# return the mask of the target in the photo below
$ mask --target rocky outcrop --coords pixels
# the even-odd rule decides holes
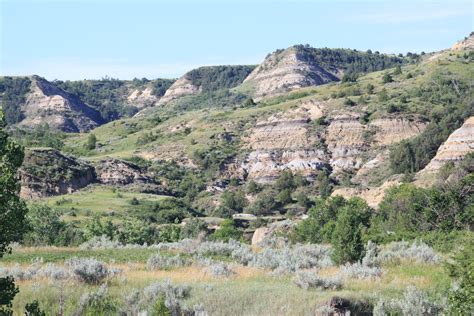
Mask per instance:
[[[370,207],[377,208],[380,203],[383,199],[386,190],[391,187],[401,185],[400,179],[396,178],[394,179],[388,180],[378,187],[367,187],[347,188],[347,187],[335,189],[330,196],[341,196],[347,199],[354,197],[359,197],[365,200]]]
[[[42,78],[33,76],[30,92],[27,96],[26,102],[22,107],[22,111],[25,117],[19,124],[20,127],[31,128],[44,123],[48,123],[51,128],[66,132],[86,132],[104,123],[99,112],[87,105],[77,98],[69,94]]]
[[[445,164],[448,162],[452,162],[456,163],[460,161],[469,153],[474,151],[474,117],[470,117],[460,128],[453,132],[443,144],[439,148],[436,155],[424,169],[420,171],[418,176],[423,176],[424,174],[435,173]]]
[[[456,42],[452,47],[451,49],[455,51],[466,50],[473,50],[474,48],[474,32],[471,32],[469,36],[460,41]]]
[[[143,173],[141,169],[137,166],[129,162],[117,159],[111,158],[110,159],[102,160],[95,164],[95,170],[97,178],[97,181],[103,184],[116,185],[127,185],[133,183],[151,183],[154,181],[152,179]]]
[[[306,176],[311,176],[316,170],[321,169],[328,159],[324,150],[316,148],[314,144],[319,141],[317,135],[313,135],[310,130],[310,121],[321,117],[325,106],[321,103],[312,101],[307,101],[300,104],[297,108],[284,112],[277,113],[264,120],[257,122],[254,128],[249,132],[249,136],[244,139],[245,148],[252,150],[242,164],[242,167],[249,178],[262,182],[270,181],[277,177],[281,170],[288,169],[302,174]]]
[[[427,124],[416,118],[394,117],[390,117],[386,118],[376,119],[369,124],[369,134],[371,129],[374,133],[373,142],[373,146],[383,146],[390,145],[415,136],[420,134],[425,129]]]
[[[25,157],[23,165],[19,172],[21,181],[21,189],[20,193],[21,197],[29,199],[70,193],[86,186],[95,181],[94,167],[73,157],[67,156],[54,149],[39,149],[30,149],[25,152]]]
[[[136,89],[131,92],[127,98],[127,103],[132,105],[139,109],[143,109],[143,108],[155,105],[155,104],[159,99],[158,97],[152,94],[153,89],[151,88],[153,87],[147,87],[144,89]]]
[[[278,50],[270,55],[258,66],[252,72],[244,81],[244,85],[252,87],[254,91],[253,95],[255,100],[259,100],[265,97],[273,96],[303,87],[319,85],[334,81],[338,81],[342,74],[341,71],[333,67],[323,67],[304,54],[294,47],[291,47],[285,50]]]
[[[20,169],[21,187],[21,197],[30,199],[70,193],[85,187],[92,183],[97,183],[109,185],[127,185],[127,189],[133,191],[151,193],[166,193],[164,189],[158,185],[137,166],[129,162],[117,159],[106,159],[92,163],[80,160],[73,157],[65,155],[55,149],[47,148],[27,149],[22,169]]]
[[[248,136],[243,138],[244,148],[252,150],[243,162],[242,167],[248,177],[259,182],[267,182],[276,178],[281,170],[288,169],[301,174],[310,178],[320,169],[328,165],[336,174],[343,171],[356,172],[362,168],[369,158],[375,159],[376,155],[389,145],[419,135],[427,125],[416,117],[394,117],[390,116],[376,119],[367,124],[362,124],[357,113],[335,111],[329,112],[325,103],[308,100],[300,103],[297,107],[287,111],[277,113],[263,120],[257,122],[254,127],[249,131]],[[369,164],[365,165],[367,173],[373,167],[379,167],[382,160],[380,155],[379,160],[372,161],[373,166]],[[327,123],[316,126],[313,121],[324,116]],[[362,171],[357,182],[362,183],[366,180]]]
[[[166,92],[163,97],[159,100],[158,105],[161,105],[178,98],[183,96],[197,94],[200,92],[200,88],[196,86],[185,76],[182,77],[172,84],[170,88]]]
[[[272,223],[267,226],[257,228],[253,234],[252,239],[252,245],[260,245],[266,242],[271,237],[275,236],[275,234],[284,232],[287,233],[296,225],[296,221],[287,220],[283,220],[285,221],[280,221]]]
[[[360,168],[363,161],[361,154],[367,150],[368,145],[364,137],[365,128],[359,121],[358,115],[346,113],[335,117],[334,118],[326,130],[325,141],[327,148],[331,155],[330,164],[336,171],[343,170],[351,170]]]

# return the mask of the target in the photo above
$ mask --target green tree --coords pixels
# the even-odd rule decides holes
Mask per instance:
[[[374,92],[375,86],[373,84],[369,83],[368,83],[366,87],[367,93],[368,94],[373,94]]]
[[[243,210],[248,204],[248,202],[244,192],[241,190],[237,190],[233,191],[227,190],[221,196],[221,207],[225,208],[231,211],[227,213],[241,213]]]
[[[319,194],[322,198],[326,198],[329,197],[332,191],[332,184],[330,179],[328,176],[327,172],[323,171],[322,171],[320,172],[319,172],[315,182],[315,185],[318,189]]]
[[[265,190],[258,194],[258,195],[255,201],[250,205],[249,205],[248,209],[250,213],[257,215],[267,214],[276,209],[278,205],[276,200],[275,199],[275,194],[274,192]]]
[[[287,169],[284,169],[280,174],[278,178],[275,183],[275,188],[280,191],[287,189],[293,190],[295,187],[294,176],[291,170]]]
[[[249,194],[254,194],[259,192],[260,191],[260,187],[259,186],[254,180],[250,180],[247,185],[246,192]]]
[[[36,246],[41,245],[55,245],[60,237],[62,232],[66,226],[64,222],[60,219],[60,215],[59,211],[55,210],[44,204],[38,204],[30,206],[27,216],[28,231],[25,235],[25,243]]]
[[[474,315],[474,247],[472,242],[466,244],[463,248],[453,259],[454,262],[447,265],[447,268],[449,273],[457,287],[451,290],[448,297],[449,315]]]
[[[394,73],[392,74],[396,75],[400,75],[402,74],[402,70],[400,65],[398,65],[395,69]]]
[[[358,78],[358,74],[356,73],[345,73],[342,78],[341,81],[342,83],[351,82],[356,82]]]
[[[242,232],[238,229],[237,229],[235,225],[235,221],[232,219],[226,219],[220,226],[220,228],[215,231],[211,237],[215,240],[229,241],[231,239],[236,240],[240,240],[242,236]]]
[[[10,244],[16,241],[20,241],[25,231],[25,216],[27,212],[27,208],[24,202],[20,200],[19,194],[20,184],[18,177],[18,169],[22,164],[24,156],[23,148],[11,140],[5,130],[6,125],[3,113],[0,109],[0,258],[6,253],[11,252]],[[0,313],[6,314],[10,313],[11,302],[17,291],[12,278],[7,277],[5,278],[0,278]]]
[[[393,82],[393,79],[391,75],[392,74],[386,73],[385,72],[382,78],[382,82],[385,84],[388,83]]]
[[[369,225],[371,214],[371,209],[368,207],[366,202],[359,198],[351,198],[343,208],[338,213],[333,235],[333,260],[338,264],[342,264],[348,262],[355,262],[361,260],[364,255],[364,243],[362,238],[362,234]]]
[[[85,146],[87,150],[92,150],[96,148],[97,139],[95,135],[96,134],[90,133],[87,140],[86,146]]]
[[[189,219],[181,230],[180,238],[188,238],[192,239],[198,237],[199,234],[203,233],[207,235],[208,231],[208,225],[204,220],[197,218],[189,218]]]
[[[295,229],[295,237],[298,241],[314,243],[331,242],[334,227],[338,212],[341,209],[346,205],[347,201],[340,196],[336,196],[325,199],[319,198],[314,202],[314,206],[309,209],[309,217],[298,224]]]
[[[283,205],[289,204],[293,202],[293,200],[291,194],[291,190],[289,189],[284,189],[277,195],[276,199]]]
[[[386,89],[384,87],[379,93],[378,95],[378,99],[380,102],[384,102],[389,100],[389,97]]]

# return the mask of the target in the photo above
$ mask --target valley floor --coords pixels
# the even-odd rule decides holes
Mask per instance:
[[[105,281],[108,288],[108,297],[117,304],[118,310],[127,310],[126,298],[136,289],[141,290],[157,282],[164,284],[169,281],[175,286],[185,285],[190,287],[189,295],[181,301],[182,305],[191,307],[200,303],[209,315],[314,315],[315,310],[335,295],[353,300],[375,303],[382,297],[389,298],[400,298],[406,288],[411,285],[424,292],[432,299],[437,300],[444,295],[450,285],[450,279],[441,264],[418,263],[410,260],[400,260],[382,264],[382,274],[380,278],[357,279],[345,277],[340,267],[331,266],[310,271],[323,277],[341,276],[343,281],[342,289],[337,290],[305,289],[298,287],[294,282],[294,274],[272,274],[271,270],[257,267],[245,266],[228,258],[214,257],[228,263],[233,272],[230,276],[214,276],[202,260],[193,259],[192,264],[188,266],[164,269],[150,270],[147,266],[147,261],[150,256],[159,252],[164,256],[171,256],[176,253],[169,250],[163,251],[149,248],[135,249],[110,249],[82,250],[78,248],[66,248],[44,247],[40,248],[19,248],[2,259],[2,267],[25,271],[31,268],[32,262],[36,261],[36,269],[52,264],[56,267],[64,267],[65,259],[71,257],[86,258],[93,257],[106,262],[108,268],[117,268],[122,271],[116,276]],[[72,315],[77,308],[84,293],[97,291],[101,285],[87,285],[73,278],[58,280],[51,278],[34,276],[27,280],[17,281],[20,291],[14,302],[14,310],[17,315],[21,315],[25,304],[36,299],[47,315],[57,315],[61,304],[65,315]]]

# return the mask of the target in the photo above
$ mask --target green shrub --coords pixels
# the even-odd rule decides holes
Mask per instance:
[[[97,138],[96,138],[95,134],[91,133],[88,135],[87,142],[85,145],[85,148],[88,150],[94,150],[96,147],[97,142]]]
[[[362,238],[362,234],[369,225],[372,210],[367,206],[366,202],[359,198],[351,198],[347,203],[338,213],[333,235],[333,244],[334,248],[332,257],[335,263],[340,264],[348,262],[356,262],[361,260],[365,256],[364,243]]]
[[[216,240],[228,241],[232,239],[235,240],[240,240],[242,237],[242,232],[238,229],[236,228],[234,220],[230,219],[226,219],[220,226],[220,228],[215,231],[211,236],[211,239]]]
[[[327,200],[320,198],[315,200],[314,205],[309,211],[309,217],[298,224],[295,228],[294,237],[297,241],[315,243],[329,242],[331,241],[335,223],[339,209],[345,206],[347,202],[344,198],[337,196],[326,199]]]
[[[203,233],[207,235],[208,231],[208,224],[204,221],[198,218],[189,218],[189,219],[181,230],[180,238],[188,238],[193,239],[199,236],[199,234]]]
[[[28,231],[24,238],[25,243],[29,245],[39,246],[42,245],[58,245],[58,240],[67,225],[61,220],[59,211],[52,209],[46,205],[36,204],[29,207],[29,211],[27,214],[27,219]]]
[[[453,280],[457,286],[450,291],[448,298],[448,302],[449,314],[456,315],[472,315],[474,311],[474,247],[472,242],[464,245],[463,249],[455,255],[453,263],[447,265],[448,271]]]
[[[0,94],[2,94],[1,102],[0,104],[4,112],[6,122],[10,125],[20,122],[24,117],[21,110],[23,105],[26,101],[26,94],[30,91],[31,82],[28,77],[2,77],[0,80]]]
[[[258,194],[256,200],[252,203],[247,208],[249,212],[256,215],[260,215],[267,214],[273,211],[278,207],[278,203],[275,199],[275,193],[269,190],[265,190]]]
[[[393,82],[393,79],[391,75],[392,74],[386,73],[385,72],[382,78],[382,82],[385,84],[388,83]]]

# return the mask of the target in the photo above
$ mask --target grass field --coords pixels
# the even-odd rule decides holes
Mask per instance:
[[[139,210],[147,206],[164,198],[165,196],[141,193],[129,192],[104,186],[95,185],[73,193],[66,196],[57,196],[46,198],[40,201],[45,203],[50,206],[61,211],[65,220],[78,220],[93,216],[94,214],[109,215],[122,215],[129,210]],[[134,197],[139,201],[139,205],[132,205],[131,201]]]
[[[14,265],[25,268],[40,257],[43,264],[54,263],[60,266],[70,257],[95,258],[106,262],[108,267],[114,267],[122,270],[121,274],[106,281],[109,296],[121,310],[127,307],[124,298],[136,289],[143,289],[153,283],[170,281],[174,285],[190,286],[190,296],[180,302],[187,306],[202,304],[209,315],[305,315],[312,314],[317,306],[327,301],[330,297],[337,296],[374,304],[380,297],[391,298],[399,298],[406,288],[411,285],[425,292],[432,300],[437,300],[445,294],[450,285],[450,280],[442,264],[429,264],[403,260],[396,263],[382,264],[383,273],[380,278],[362,279],[352,279],[344,277],[339,266],[311,270],[321,276],[343,276],[343,286],[340,290],[302,289],[293,282],[294,276],[290,274],[272,275],[270,270],[231,263],[234,274],[229,277],[216,277],[210,273],[207,266],[195,261],[191,266],[154,270],[147,269],[146,262],[150,256],[159,252],[153,249],[113,249],[83,250],[76,248],[65,248],[43,247],[41,248],[19,248],[14,250],[13,254],[5,256],[0,262],[2,267],[10,267]],[[62,280],[43,279],[18,281],[20,292],[14,300],[14,309],[19,315],[25,304],[36,298],[48,315],[57,315],[61,299],[66,316],[72,314],[83,294],[99,289],[99,285],[87,285],[74,279]],[[164,256],[173,255],[168,251],[159,251]]]

